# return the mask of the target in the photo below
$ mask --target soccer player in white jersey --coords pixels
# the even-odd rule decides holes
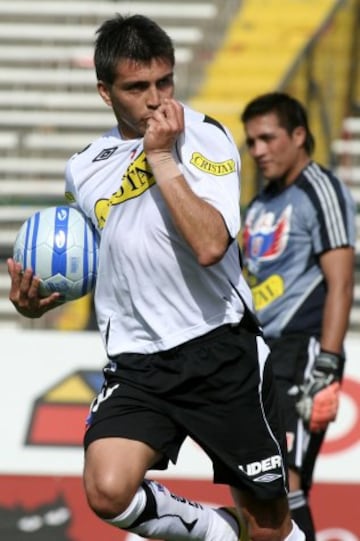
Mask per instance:
[[[156,23],[140,15],[125,17],[117,15],[99,27],[95,48],[95,63],[99,94],[114,113],[117,125],[68,161],[66,172],[66,197],[92,220],[101,237],[95,301],[97,320],[109,360],[104,369],[104,387],[90,408],[85,439],[84,485],[90,507],[102,519],[114,526],[150,539],[224,541],[246,539],[246,526],[241,526],[240,513],[253,541],[302,541],[305,536],[291,519],[288,507],[285,440],[265,344],[252,309],[251,293],[241,273],[237,237],[239,230],[240,161],[237,149],[228,130],[212,119],[181,104],[174,97],[174,50],[170,38]],[[230,486],[238,512],[237,520],[227,509],[215,509],[170,493],[165,486],[148,478],[148,470],[166,469],[169,459],[174,463],[185,437],[190,436],[203,448],[213,463],[214,482]],[[37,294],[38,278],[29,271],[23,272],[10,258],[8,265],[12,280],[10,299],[21,313],[34,318],[55,305],[57,294],[41,300]]]
[[[242,115],[249,151],[267,182],[259,194],[248,206],[243,234],[245,265],[252,288],[255,306],[271,351],[270,357],[284,407],[287,437],[290,493],[288,497],[293,518],[306,534],[307,541],[315,541],[315,530],[308,500],[314,466],[329,423],[335,419],[344,364],[343,344],[348,323],[353,294],[355,227],[355,204],[347,187],[329,171],[310,159],[314,146],[314,138],[309,128],[306,111],[300,102],[287,94],[276,92],[257,97],[246,106]]]

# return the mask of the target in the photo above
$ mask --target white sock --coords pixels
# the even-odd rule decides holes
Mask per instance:
[[[304,534],[302,530],[298,527],[296,523],[292,520],[292,523],[293,527],[290,533],[285,539],[284,541],[306,541],[305,535]]]
[[[151,539],[170,539],[174,541],[217,541],[221,540],[232,541],[238,541],[238,527],[236,521],[231,515],[171,493],[168,489],[159,483],[153,481],[145,480],[142,486],[138,490],[130,505],[122,514],[107,522],[119,528],[124,529]]]
[[[125,529],[133,523],[141,514],[144,510],[146,505],[146,495],[144,489],[141,487],[139,487],[133,499],[127,509],[121,514],[115,518],[106,520],[110,524],[111,524],[120,528]]]

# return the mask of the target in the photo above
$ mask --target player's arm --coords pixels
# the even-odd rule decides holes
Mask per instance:
[[[155,112],[153,118],[149,120],[144,140],[144,149],[160,190],[170,212],[175,225],[178,230],[193,250],[200,264],[204,266],[211,265],[219,261],[227,250],[230,238],[227,228],[220,212],[193,192],[189,186],[171,154],[172,148],[177,137],[184,129],[184,118],[182,106],[174,100],[166,100],[162,106]]]
[[[9,299],[20,314],[29,318],[39,318],[46,312],[54,308],[59,305],[60,293],[53,293],[49,296],[44,298],[39,296],[39,291],[40,279],[29,269],[23,270],[20,264],[9,258],[7,261],[8,271],[11,281]]]
[[[318,431],[325,430],[329,422],[335,420],[338,411],[340,386],[344,367],[344,360],[342,350],[343,343],[348,326],[349,316],[353,298],[354,272],[354,251],[352,247],[345,247],[327,251],[320,257],[320,264],[325,278],[327,291],[322,320],[321,351],[315,360],[313,369],[304,385],[297,405],[298,413],[309,426],[311,431]]]
[[[178,175],[171,180],[164,182],[160,188],[172,216],[173,221],[176,227],[195,253],[200,265],[207,266],[217,263],[223,256],[229,244],[229,234],[220,212],[211,205],[196,195],[191,189],[182,175]]]
[[[348,326],[350,312],[353,300],[354,276],[354,250],[351,246],[327,251],[320,258],[320,264],[325,278],[327,291],[323,313],[321,340],[321,348],[335,353],[341,353],[344,339]]]

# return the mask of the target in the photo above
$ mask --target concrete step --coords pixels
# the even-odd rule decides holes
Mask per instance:
[[[335,172],[340,179],[347,183],[352,184],[359,184],[360,182],[360,166],[340,166],[336,168]]]
[[[343,128],[344,134],[347,137],[360,137],[360,117],[349,117],[344,120],[343,124]]]
[[[125,13],[141,13],[146,16],[158,19],[165,19],[187,20],[189,21],[214,19],[217,15],[217,8],[213,2],[207,2],[201,1],[197,2],[187,1],[168,3],[164,6],[164,2],[158,2],[138,1],[134,0],[121,2],[121,6],[117,6],[113,1],[102,0],[101,2],[94,0],[71,2],[53,0],[45,2],[44,1],[32,0],[30,4],[28,0],[13,0],[10,2],[2,2],[0,5],[0,16],[6,16],[19,17],[23,19],[24,14],[36,15],[37,19],[62,17],[68,20],[72,17],[75,18],[98,17],[102,19],[112,16],[118,8]]]
[[[64,199],[64,194],[65,184],[64,180],[51,180],[50,182],[45,180],[34,180],[14,179],[12,180],[1,180],[0,185],[0,197],[2,201],[7,200],[14,202],[19,201],[19,202],[30,199],[33,199],[35,204],[39,207],[44,199],[47,201],[52,200],[58,202]]]

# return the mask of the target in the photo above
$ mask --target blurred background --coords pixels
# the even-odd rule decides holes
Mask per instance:
[[[61,457],[82,444],[75,439],[31,440],[29,419],[41,404],[72,404],[84,408],[99,385],[97,370],[102,366],[102,350],[98,343],[91,295],[67,304],[38,321],[27,320],[18,316],[8,299],[9,280],[6,267],[18,229],[25,219],[41,208],[63,203],[64,167],[67,159],[115,123],[112,113],[98,96],[92,58],[95,29],[115,13],[141,13],[154,19],[164,27],[172,38],[176,48],[176,78],[177,98],[223,122],[232,131],[241,153],[243,166],[241,206],[245,207],[258,188],[259,180],[247,154],[239,118],[246,103],[258,94],[272,90],[285,90],[301,100],[308,109],[311,127],[316,139],[315,159],[334,170],[350,188],[360,209],[360,0],[159,0],[155,1],[75,0],[0,0],[0,336],[3,344],[1,357],[11,361],[29,356],[31,367],[43,374],[49,353],[63,356],[29,398],[35,409],[22,411],[27,441],[18,433],[15,437],[16,445],[33,445],[42,451],[53,444],[63,447]],[[342,426],[332,439],[337,453],[339,441],[356,442],[360,439],[359,410],[356,396],[360,397],[360,369],[354,373],[347,384]],[[355,358],[360,336],[360,243],[357,247],[357,279],[350,325],[350,350]],[[360,535],[346,514],[342,524],[323,529],[318,540],[357,541]],[[360,495],[358,474],[346,474],[343,484],[341,474],[333,494],[354,498]],[[58,509],[63,509],[64,524],[70,521],[64,494],[77,492],[63,483],[61,495],[48,487],[51,503],[60,498]],[[19,505],[18,478],[8,478],[8,489],[14,498],[0,502],[0,534],[2,506]],[[70,472],[51,461],[49,468],[24,467],[22,473],[37,472],[56,474]],[[58,538],[91,541],[99,538],[88,532],[86,537],[72,533]],[[319,484],[317,499],[331,493],[325,476],[325,489]],[[36,530],[23,539],[58,539],[54,535],[42,538]],[[3,541],[24,540],[9,531]],[[341,471],[344,461],[328,462],[333,469]],[[2,473],[12,473],[12,460],[2,466]],[[356,514],[353,499],[343,512]],[[67,374],[75,362],[83,363],[75,373]],[[46,513],[46,498],[35,503]],[[70,357],[69,365],[61,361],[66,354]],[[10,378],[13,369],[5,362]],[[199,465],[201,479],[206,476]],[[24,509],[32,505],[24,500]],[[5,434],[9,427],[3,420]],[[86,351],[87,359],[79,361]],[[75,465],[72,475],[79,473]],[[7,506],[6,522],[10,520]],[[51,338],[48,346],[42,344]]]
[[[0,328],[30,326],[73,330],[94,328],[90,297],[74,302],[38,322],[30,322],[18,317],[7,299],[9,281],[4,263],[11,254],[15,236],[22,222],[38,208],[63,203],[63,173],[66,160],[113,124],[114,118],[97,93],[92,59],[94,32],[104,19],[119,11],[126,13],[140,12],[153,18],[166,28],[176,47],[176,77],[177,97],[227,125],[233,133],[242,155],[243,167],[241,205],[245,206],[257,189],[256,173],[245,149],[242,128],[239,118],[245,104],[256,95],[271,90],[284,90],[299,98],[307,107],[316,141],[315,159],[334,169],[343,181],[350,185],[356,199],[360,203],[360,0],[204,0],[175,2],[171,0],[150,1],[38,0],[0,1]],[[360,331],[360,293],[357,287],[350,327]]]

